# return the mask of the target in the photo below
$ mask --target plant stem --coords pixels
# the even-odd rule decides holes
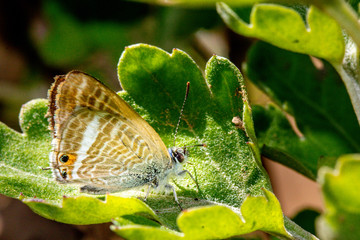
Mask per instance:
[[[298,225],[285,216],[284,217],[284,224],[286,229],[288,233],[289,233],[294,237],[291,239],[305,239],[314,240],[318,240],[318,238],[310,233],[303,229]]]
[[[313,0],[315,1],[304,0],[311,4],[313,4],[326,13],[331,16],[345,29],[347,34],[350,36],[352,41],[354,41],[356,50],[360,48],[360,25],[358,21],[358,16],[352,7],[343,0]],[[347,44],[347,51],[344,60],[342,64],[332,63],[332,64],[337,71],[341,77],[346,87],[350,97],[357,118],[360,126],[360,89],[359,74],[358,55],[352,56],[348,59],[348,55],[353,53],[349,52],[349,44]]]
[[[356,115],[358,120],[360,126],[360,84],[358,80],[356,75],[352,75],[347,72],[342,65],[337,64],[333,64],[334,67],[337,71],[341,77],[346,87],[347,91],[349,95]]]

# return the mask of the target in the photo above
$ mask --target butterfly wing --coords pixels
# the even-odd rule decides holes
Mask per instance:
[[[148,176],[150,171],[144,171],[144,166],[152,166],[159,170],[169,168],[171,160],[166,147],[160,137],[151,126],[114,92],[89,75],[76,71],[72,71],[66,75],[56,77],[55,82],[49,92],[50,105],[48,115],[50,119],[50,128],[53,134],[52,150],[50,160],[57,180],[61,182],[68,182],[81,183],[102,186],[120,185],[119,189],[126,188],[136,185],[142,185],[153,176]]]

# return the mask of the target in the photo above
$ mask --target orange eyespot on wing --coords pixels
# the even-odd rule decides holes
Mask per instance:
[[[75,154],[59,154],[59,156],[58,160],[61,166],[68,165],[73,165],[77,158]]]

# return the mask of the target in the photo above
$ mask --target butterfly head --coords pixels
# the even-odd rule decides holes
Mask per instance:
[[[178,163],[182,164],[186,163],[186,162],[188,158],[188,149],[187,151],[186,147],[181,148],[179,147],[173,147],[168,149],[169,151],[169,153],[173,162],[177,164]]]

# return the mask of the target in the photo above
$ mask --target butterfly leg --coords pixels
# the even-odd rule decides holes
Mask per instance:
[[[201,192],[199,186],[197,182],[191,173],[187,170],[183,170],[179,172],[178,171],[177,175],[181,175],[180,176],[185,174],[187,173],[195,183],[197,187],[198,191],[198,192],[201,196]]]
[[[172,189],[175,201],[178,205],[181,211],[183,210],[183,209],[180,204],[178,200],[175,188],[171,185],[170,184],[166,184],[165,187],[165,188]]]
[[[145,203],[150,192],[150,190],[152,186],[150,185],[149,184],[145,197],[144,196],[144,201]]]

